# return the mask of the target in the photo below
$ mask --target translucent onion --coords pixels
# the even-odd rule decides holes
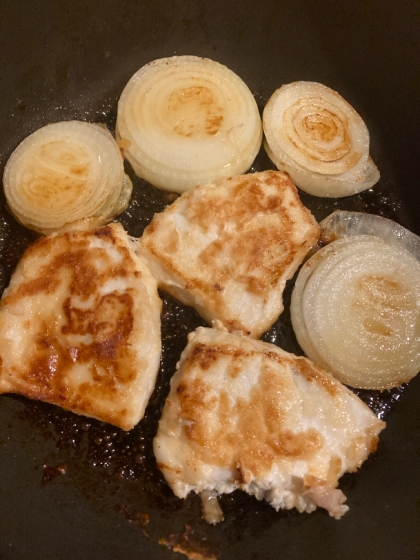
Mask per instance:
[[[211,60],[192,56],[177,56],[153,61],[140,69],[130,80],[124,90],[119,101],[116,134],[120,146],[137,175],[159,188],[176,192],[182,192],[198,184],[210,182],[217,178],[244,173],[250,168],[260,148],[262,139],[262,124],[254,97],[244,82],[233,72],[225,66]]]
[[[102,126],[78,121],[67,121],[47,125],[29,136],[16,148],[6,165],[3,177],[4,192],[9,206],[18,221],[29,228],[44,234],[71,229],[102,226],[124,210],[128,206],[133,184],[124,172],[123,161],[118,145],[108,130]]]
[[[343,383],[358,388],[384,390],[408,381],[420,371],[420,262],[413,252],[407,249],[404,242],[390,232],[397,232],[401,228],[389,220],[378,217],[372,217],[373,231],[378,227],[378,219],[383,221],[384,238],[375,235],[355,234],[356,227],[349,236],[341,237],[321,249],[306,262],[299,273],[292,296],[291,311],[292,324],[299,344],[307,356],[316,363],[332,373]],[[352,224],[350,231],[356,222],[363,223],[363,230],[368,231],[369,218],[350,219],[347,215],[347,222]],[[407,246],[413,246],[413,234],[408,232],[401,238],[408,240]],[[337,215],[334,220],[337,227]]]
[[[392,220],[381,216],[367,213],[337,210],[328,216],[320,223],[321,231],[321,238],[325,244],[345,236],[366,235],[373,235],[381,238],[392,244],[402,247],[411,253],[420,261],[420,237],[410,231]]]
[[[202,515],[205,521],[210,524],[214,525],[224,520],[223,512],[218,501],[218,497],[216,491],[212,490],[203,490],[200,495],[201,499],[202,511]]]
[[[369,135],[367,127],[358,113],[335,91],[319,83],[301,81],[285,85],[275,91],[267,103],[263,115],[263,126],[266,139],[265,148],[270,158],[279,170],[286,171],[298,187],[311,195],[325,197],[340,197],[352,195],[372,187],[380,178],[379,171],[369,155]]]

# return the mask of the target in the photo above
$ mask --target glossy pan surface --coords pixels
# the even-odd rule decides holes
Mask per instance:
[[[383,176],[372,190],[340,201],[301,197],[319,220],[338,207],[387,215],[420,235],[420,138],[419,131],[420,115],[420,4],[416,1],[336,1],[166,0],[38,0],[2,0],[0,7],[0,172],[19,141],[48,122],[76,119],[107,123],[112,130],[115,125],[117,100],[129,77],[144,64],[159,57],[186,54],[208,57],[227,65],[249,85],[261,110],[271,94],[282,84],[298,80],[319,81],[337,90],[361,113],[371,133],[371,153]],[[0,559],[5,560],[154,559],[287,560],[328,558],[386,560],[420,558],[420,377],[413,380],[407,387],[384,394],[361,394],[387,422],[377,453],[356,474],[343,477],[341,484],[351,510],[338,522],[321,510],[309,515],[293,511],[276,513],[270,506],[238,492],[220,499],[227,520],[214,528],[201,520],[199,499],[194,495],[183,501],[175,498],[155,466],[151,443],[178,356],[185,345],[187,333],[203,322],[193,311],[164,296],[163,327],[164,352],[158,384],[143,421],[128,434],[110,426],[66,412],[52,406],[11,395],[0,395]],[[33,236],[7,213],[3,193],[0,197],[0,293],[7,286],[12,270]],[[134,196],[121,221],[131,235],[139,236],[154,213],[169,204],[171,197],[134,178]],[[299,353],[286,310],[264,339]],[[262,151],[254,164],[255,171],[273,167]]]

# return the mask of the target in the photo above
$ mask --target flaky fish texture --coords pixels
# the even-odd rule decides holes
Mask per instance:
[[[13,275],[9,286],[4,292],[0,309],[0,393],[12,392],[58,405],[66,409],[113,424],[128,431],[140,421],[154,387],[159,367],[161,350],[160,323],[161,301],[158,295],[156,282],[144,261],[134,253],[135,242],[126,233],[120,224],[113,224],[93,230],[55,234],[39,239],[26,250]]]
[[[193,306],[206,321],[220,320],[230,332],[237,330],[256,338],[269,329],[283,310],[282,294],[287,280],[291,278],[309,250],[318,240],[319,228],[311,213],[301,203],[296,188],[286,173],[272,171],[236,176],[195,188],[185,193],[161,213],[156,214],[144,232],[139,244],[140,252],[147,260],[151,270],[157,279],[160,287],[187,305]]]
[[[189,492],[221,494],[241,489],[261,500],[265,499],[275,508],[295,508],[301,512],[312,512],[318,506],[326,509],[334,518],[340,518],[348,509],[345,495],[337,488],[339,479],[344,473],[356,471],[376,448],[379,433],[386,426],[358,397],[330,375],[304,358],[290,354],[271,344],[221,330],[201,327],[189,335],[189,342],[179,361],[154,441],[154,451],[158,466],[177,497],[185,498]]]

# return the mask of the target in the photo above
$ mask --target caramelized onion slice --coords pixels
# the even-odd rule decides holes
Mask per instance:
[[[3,176],[4,191],[9,206],[18,221],[29,228],[44,234],[76,228],[99,226],[109,221],[127,207],[130,198],[132,187],[131,181],[124,172],[123,161],[118,147],[110,132],[102,126],[79,121],[67,121],[47,125],[27,137],[15,150],[8,161]]]
[[[274,92],[264,109],[263,124],[266,139],[265,146],[267,153],[277,168],[288,173],[301,189],[315,196],[332,197],[340,197],[358,193],[374,185],[380,178],[379,172],[369,155],[369,134],[365,123],[355,110],[335,91],[319,83],[301,81],[285,85]]]
[[[211,60],[192,56],[177,56],[156,60],[144,66],[130,79],[119,100],[116,132],[118,141],[136,174],[159,188],[177,192],[182,192],[201,183],[211,182],[216,178],[245,173],[250,168],[260,148],[262,137],[262,125],[255,99],[245,83],[233,72],[225,66]]]
[[[332,242],[313,255],[303,266],[298,276],[292,296],[291,311],[292,324],[298,341],[306,355],[316,363],[329,371],[343,383],[358,388],[384,390],[408,381],[418,373],[420,366],[420,262],[403,247],[372,235],[351,235]]]

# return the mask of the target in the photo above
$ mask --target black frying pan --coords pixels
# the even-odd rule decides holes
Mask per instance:
[[[420,120],[420,3],[416,0],[399,3],[389,0],[314,0],[275,0],[255,2],[248,0],[118,0],[0,0],[0,53],[1,67],[0,144],[1,172],[10,153],[24,137],[46,123],[77,118],[115,125],[117,99],[130,76],[147,61],[175,54],[195,54],[223,62],[245,80],[262,109],[271,93],[283,83],[301,79],[319,81],[339,91],[360,112],[371,132],[371,152],[383,175],[373,190],[344,200],[330,201],[301,196],[319,220],[338,207],[373,212],[391,217],[419,234]],[[309,515],[293,511],[276,513],[270,506],[238,492],[221,499],[227,520],[216,528],[201,521],[199,500],[195,495],[182,502],[173,496],[154,464],[151,443],[170,378],[189,331],[203,323],[194,312],[164,296],[164,354],[158,384],[144,420],[128,434],[99,422],[79,417],[52,406],[6,395],[0,397],[0,556],[1,560],[176,559],[179,548],[222,560],[329,559],[412,560],[420,558],[420,378],[416,378],[404,389],[382,394],[361,394],[388,421],[377,452],[356,474],[343,477],[341,484],[351,509],[340,522],[330,518],[321,509]],[[0,198],[0,293],[4,288],[21,253],[34,238],[7,213],[3,194]],[[120,220],[132,235],[140,235],[149,218],[168,203],[167,196],[136,178],[132,203]],[[291,351],[300,352],[291,332],[287,311],[265,337]],[[262,152],[254,165],[255,171],[273,167]]]

